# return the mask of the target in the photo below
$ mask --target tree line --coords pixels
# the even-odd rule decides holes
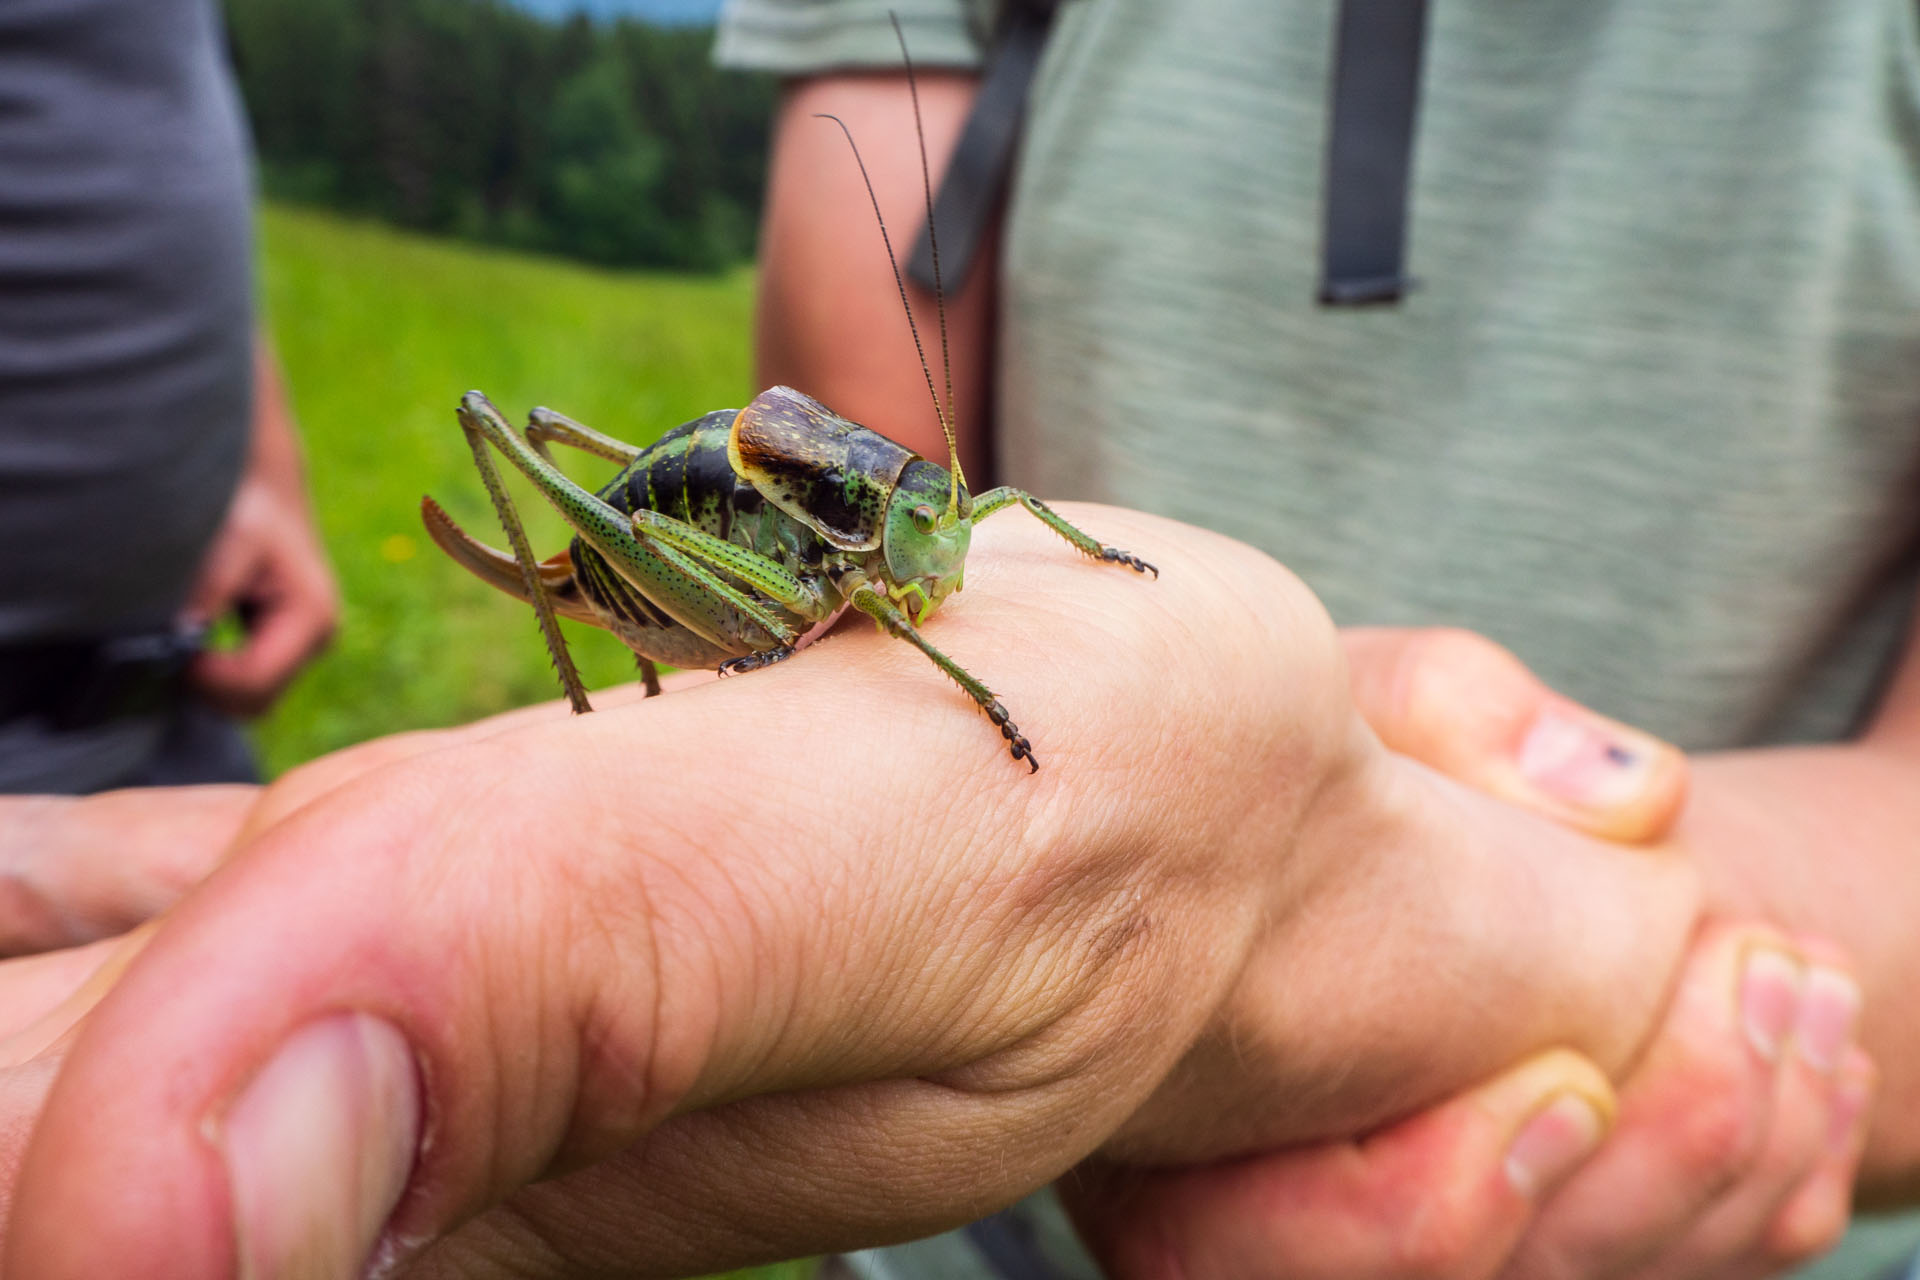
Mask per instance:
[[[714,270],[752,255],[775,89],[772,78],[718,70],[710,61],[711,30],[656,27],[636,21],[547,20],[493,0],[225,0],[231,50],[253,128],[264,190],[275,196],[378,217],[410,227],[611,264]]]

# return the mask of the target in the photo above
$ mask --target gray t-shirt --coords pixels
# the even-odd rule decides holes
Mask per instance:
[[[1735,6],[1631,0],[1434,5],[1412,211],[1412,267],[1424,286],[1394,310],[1326,310],[1315,303],[1332,0],[1073,0],[1062,7],[1036,82],[1006,226],[996,406],[1003,477],[1051,497],[1093,498],[1167,513],[1259,544],[1301,574],[1343,622],[1459,624],[1501,639],[1568,693],[1694,748],[1843,737],[1870,703],[1901,638],[1913,583],[1920,481],[1920,35],[1908,0],[1759,0]],[[721,31],[722,60],[789,71],[899,63],[883,2],[736,0]],[[967,0],[899,4],[917,59],[961,64],[978,53]]]
[[[1411,269],[1423,285],[1394,309],[1329,310],[1316,302],[1334,0],[1070,0],[1061,7],[1037,77],[1005,222],[995,407],[1002,478],[1052,496],[1114,501],[1209,526],[1263,547],[1301,574],[1342,623],[1459,624],[1502,640],[1558,689],[1697,750],[1849,735],[1871,709],[1906,634],[1920,558],[1920,19],[1912,0],[1536,0],[1524,5],[1445,0],[1433,5],[1411,207]],[[733,0],[719,38],[722,61],[788,72],[899,65],[884,0]],[[981,48],[969,0],[914,0],[899,6],[918,62],[967,66]],[[1880,1258],[1912,1246],[1912,1225],[1880,1237]],[[1876,1274],[1857,1253],[1839,1274]]]
[[[0,644],[166,626],[181,603],[201,555],[223,515],[244,457],[250,398],[252,332],[250,186],[244,126],[226,64],[214,0],[8,0],[0,6]]]
[[[5,0],[0,5],[0,663],[9,644],[80,641],[168,628],[229,502],[246,452],[251,394],[251,190],[247,141],[213,0]],[[61,731],[32,716],[0,722],[0,790],[86,791],[140,777],[170,730],[165,712]]]

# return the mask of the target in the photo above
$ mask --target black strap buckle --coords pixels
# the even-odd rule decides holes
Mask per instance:
[[[177,699],[186,668],[204,645],[205,628],[184,626],[163,631],[132,633],[103,637],[0,646],[0,719],[42,718],[61,731],[72,731],[119,719],[158,713]]]

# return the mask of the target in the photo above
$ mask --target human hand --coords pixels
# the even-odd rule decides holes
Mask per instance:
[[[78,1029],[154,934],[150,923],[213,871],[232,851],[292,812],[357,776],[401,759],[566,713],[561,705],[525,709],[464,727],[398,735],[339,751],[297,771],[270,788],[230,785],[125,790],[84,797],[0,796],[0,1242],[4,1236],[29,1133]],[[712,674],[682,672],[668,678],[669,687],[685,687]],[[612,705],[638,695],[637,688],[612,692],[605,700]]]
[[[0,959],[73,947],[118,935],[164,910],[207,874],[243,826],[261,789],[249,786],[180,787],[159,792],[123,791],[83,798],[60,796],[0,796]]]
[[[233,716],[254,717],[267,710],[306,663],[326,648],[341,610],[337,589],[309,509],[291,414],[275,363],[262,345],[255,362],[256,388],[251,458],[223,522],[202,563],[185,608],[187,618],[204,624],[237,613],[246,638],[236,651],[204,651],[188,669],[188,682],[211,706]]]
[[[211,785],[148,793],[122,792],[93,797],[0,797],[0,957],[0,998],[0,1236],[4,1233],[28,1136],[62,1060],[72,1031],[124,968],[151,931],[140,926],[167,908],[212,869],[244,821],[259,788]]]
[[[151,1274],[265,1273],[299,1259],[345,1274],[373,1245],[432,1274],[628,1267],[663,1275],[920,1233],[1004,1203],[1119,1134],[1130,1152],[1194,1140],[1190,1087],[1238,1123],[1212,1130],[1215,1143],[1320,1136],[1328,1113],[1376,1124],[1547,1044],[1573,1042],[1617,1066],[1643,1039],[1692,916],[1669,865],[1615,854],[1502,860],[1444,838],[1471,798],[1395,768],[1355,718],[1336,637],[1312,599],[1269,560],[1223,539],[1124,512],[1094,511],[1088,524],[1157,557],[1166,575],[1153,585],[1074,561],[1032,523],[996,520],[978,535],[966,596],[950,603],[932,633],[955,657],[994,652],[990,677],[1046,752],[1047,769],[1021,779],[965,704],[937,697],[919,655],[859,628],[771,671],[573,720],[546,717],[381,764],[292,805],[162,928],[79,1034],[28,1153],[8,1261],[30,1275],[97,1274],[137,1255]],[[1510,1003],[1434,1022],[1422,982],[1507,982]],[[1563,923],[1595,915],[1640,930],[1567,938]],[[1240,1105],[1275,1097],[1277,1075],[1310,1085],[1292,1109]],[[1508,832],[1532,840],[1546,825],[1521,814]],[[1442,947],[1460,967],[1415,963]],[[1249,1046],[1236,1069],[1215,1046]]]
[[[1580,1056],[1554,1050],[1370,1136],[1187,1169],[1156,1171],[1092,1161],[1060,1183],[1064,1201],[1107,1272],[1120,1280],[1182,1276],[1221,1280],[1334,1277],[1344,1280],[1478,1280],[1483,1277],[1733,1277],[1770,1275],[1831,1248],[1846,1226],[1877,1072],[1851,1039],[1844,973],[1828,949],[1755,928],[1713,926],[1700,940],[1651,1053],[1614,1095],[1604,1075]],[[1754,1023],[1790,1033],[1762,1051]]]
[[[1096,1251],[1115,1276],[1314,1277],[1742,1276],[1768,1274],[1825,1250],[1845,1228],[1875,1074],[1866,1054],[1851,1042],[1859,995],[1831,947],[1762,929],[1715,926],[1695,943],[1686,973],[1651,1050],[1624,1084],[1618,1116],[1606,1078],[1578,1056],[1553,1052],[1361,1140],[1298,1148],[1209,1167],[1152,1173],[1094,1162],[1061,1183],[1064,1196]],[[1594,832],[1644,842],[1667,834],[1685,787],[1680,754],[1556,697],[1505,650],[1467,632],[1366,629],[1345,633],[1359,706],[1387,744],[1500,796]]]

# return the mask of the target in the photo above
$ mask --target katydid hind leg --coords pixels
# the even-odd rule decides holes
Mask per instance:
[[[985,713],[1004,738],[1014,759],[1026,761],[1033,773],[1039,766],[1029,741],[1012,721],[1006,708],[992,691],[923,637],[904,612],[883,592],[863,583],[853,589],[849,599],[852,606],[869,615],[888,634],[915,646],[960,686]]]
[[[525,604],[531,605],[518,558],[481,542],[462,527],[429,496],[422,499],[421,515],[430,539],[452,559],[482,581]],[[564,552],[539,563],[538,571],[548,597],[560,617],[586,625],[604,627],[604,623],[583,598],[569,558]]]
[[[1140,573],[1149,573],[1158,578],[1157,567],[1122,549],[1101,543],[1060,516],[1042,501],[1026,492],[1007,485],[975,496],[972,519],[975,524],[1002,509],[1018,503],[1080,551],[1098,561],[1125,565]]]

